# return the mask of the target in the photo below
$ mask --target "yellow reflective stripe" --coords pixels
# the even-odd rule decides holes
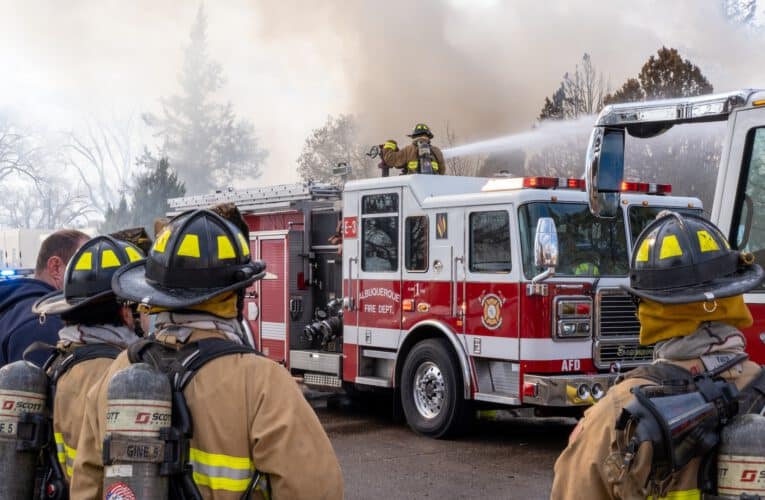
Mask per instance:
[[[170,229],[166,229],[161,232],[157,238],[152,249],[156,252],[160,253],[164,253],[166,248],[167,243],[171,233]]]
[[[250,255],[250,252],[249,245],[242,234],[237,232],[237,236],[242,249],[243,255],[246,256]]]
[[[719,246],[712,236],[708,231],[704,230],[698,230],[697,235],[701,252],[716,251],[720,250]]]
[[[432,169],[436,172],[439,170],[439,166],[437,162],[436,161],[432,161],[431,164]]]
[[[101,254],[101,268],[107,268],[120,267],[122,264],[117,256],[114,251],[110,249],[105,249]]]
[[[54,438],[56,443],[57,451],[57,458],[62,467],[64,467],[66,460],[65,447],[62,433],[54,433]]]
[[[206,486],[214,490],[224,490],[238,492],[245,491],[249,485],[254,471],[253,462],[247,457],[238,457],[221,454],[210,453],[191,447],[189,454],[189,459],[192,465],[194,481],[199,485]]]
[[[186,234],[183,239],[178,249],[177,254],[179,256],[184,256],[188,257],[199,258],[200,256],[199,237],[195,234]]]
[[[416,160],[414,161],[409,161],[407,166],[409,170],[416,170],[418,167],[418,161]]]
[[[682,256],[683,254],[676,236],[674,235],[666,235],[662,240],[659,259],[665,259],[678,256]]]
[[[130,262],[134,262],[139,260],[142,258],[139,252],[134,248],[128,245],[125,249],[127,254],[130,261]]]
[[[84,252],[80,257],[77,262],[75,266],[75,271],[85,271],[93,269],[92,262],[92,252]]]
[[[383,149],[388,149],[395,150],[397,147],[397,143],[394,141],[388,141],[384,144]]]
[[[657,500],[701,500],[701,491],[698,489],[692,489],[690,490],[683,490],[667,492],[669,493],[665,496],[661,497]],[[652,500],[655,498],[652,496],[648,496],[646,500]]]
[[[63,469],[65,469],[67,475],[71,477],[73,473],[73,464],[76,458],[77,450],[67,445],[63,438],[63,433],[54,433],[54,439],[56,443],[57,451],[57,458]]]
[[[636,262],[648,262],[649,258],[649,254],[650,248],[653,244],[654,240],[651,238],[646,238],[642,243],[637,253],[636,258]]]
[[[220,235],[217,237],[218,255],[219,260],[235,258],[236,254],[231,241],[226,235]]]
[[[241,469],[250,470],[254,469],[252,461],[247,457],[238,457],[221,454],[210,453],[194,448],[190,448],[189,457],[190,460],[214,467],[225,467],[235,469]]]
[[[231,479],[219,477],[208,476],[197,472],[193,472],[193,479],[195,483],[202,486],[206,486],[214,490],[223,490],[237,492],[245,492],[249,485],[251,479]]]

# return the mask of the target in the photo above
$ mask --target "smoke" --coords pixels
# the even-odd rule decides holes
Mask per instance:
[[[300,1],[271,0],[261,9],[267,24],[261,35],[266,40],[304,39],[334,41],[325,61],[329,67],[342,66],[348,102],[346,111],[361,116],[366,138],[371,141],[402,137],[416,122],[425,121],[443,138],[447,122],[464,143],[530,128],[539,113],[544,97],[552,94],[566,71],[572,71],[585,52],[590,53],[596,67],[604,73],[613,91],[629,77],[636,76],[645,60],[663,45],[677,47],[683,55],[699,65],[718,90],[765,84],[764,57],[758,47],[764,39],[763,34],[741,28],[725,19],[722,3],[712,2],[552,2],[485,2],[430,0],[392,0],[383,5],[372,0],[349,2],[327,0],[301,16]]]
[[[373,1],[223,0],[206,4],[211,55],[221,62],[227,82],[219,97],[232,101],[237,114],[252,121],[270,155],[261,182],[272,183],[295,179],[294,163],[310,130],[324,124],[327,115],[354,114],[362,126],[360,141],[373,145],[390,138],[401,141],[416,122],[427,122],[436,133],[435,143],[443,145],[447,123],[463,144],[531,129],[545,99],[554,91],[566,71],[571,71],[586,51],[614,89],[638,73],[642,64],[663,45],[674,47],[700,67],[718,91],[749,86],[765,86],[765,34],[736,25],[725,18],[722,1],[590,1],[408,0]],[[0,0],[0,68],[0,108],[14,107],[57,129],[96,109],[158,111],[160,98],[177,91],[176,78],[198,3],[167,0],[52,2]]]

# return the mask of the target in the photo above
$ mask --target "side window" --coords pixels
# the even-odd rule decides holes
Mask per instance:
[[[511,249],[509,219],[508,211],[502,210],[497,211],[477,212],[471,213],[469,219],[470,241],[469,268],[471,272],[500,273],[511,272]]]
[[[417,216],[415,217],[407,217],[405,221],[405,266],[408,271],[427,271],[428,267],[428,216]]]
[[[731,230],[730,240],[734,247],[754,254],[756,262],[760,263],[765,262],[765,128],[758,128],[750,131],[745,153],[737,199],[737,205]],[[761,284],[760,289],[765,288]]]
[[[399,231],[398,202],[398,196],[395,192],[376,195],[362,196],[362,240],[363,244],[362,265],[362,270],[366,272],[385,272],[398,270],[398,235]]]

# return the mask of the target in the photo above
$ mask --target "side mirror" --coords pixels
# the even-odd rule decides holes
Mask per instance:
[[[558,244],[557,231],[554,220],[549,217],[543,217],[538,220],[535,234],[534,245],[535,266],[547,268],[542,273],[532,278],[532,282],[536,283],[545,279],[553,275],[558,262]]]
[[[595,217],[614,218],[619,208],[621,184],[624,176],[624,143],[625,133],[624,129],[595,127],[591,135],[586,155],[585,180],[590,210]]]

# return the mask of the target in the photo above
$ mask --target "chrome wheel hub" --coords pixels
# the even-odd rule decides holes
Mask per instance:
[[[445,385],[443,376],[439,367],[433,362],[428,361],[423,363],[418,367],[414,376],[413,393],[415,406],[420,414],[427,419],[431,419],[437,417],[440,413],[444,403]]]

